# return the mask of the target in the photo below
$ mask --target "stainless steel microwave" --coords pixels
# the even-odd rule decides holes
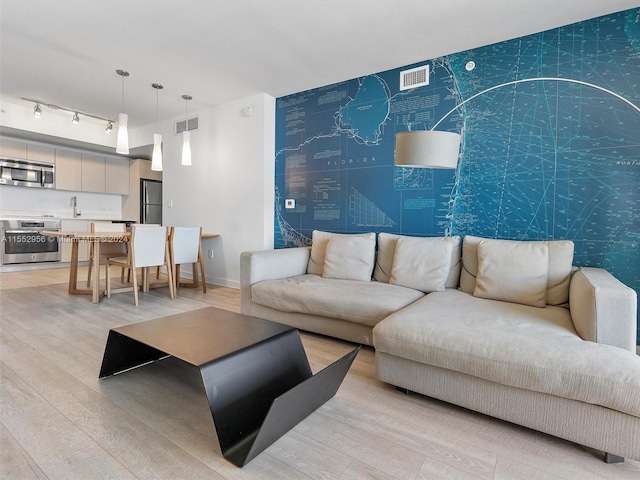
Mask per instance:
[[[0,158],[0,184],[29,187],[46,188],[53,188],[55,184],[55,165],[48,163],[20,160],[8,158]]]

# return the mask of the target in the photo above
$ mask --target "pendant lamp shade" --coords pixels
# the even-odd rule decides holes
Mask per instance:
[[[396,133],[395,165],[407,167],[453,169],[457,168],[461,139],[461,135],[453,132],[428,130],[423,130],[419,131],[411,131]]]
[[[192,97],[189,95],[182,95],[182,97],[185,101],[185,129],[183,132],[183,138],[182,159],[181,164],[184,166],[191,166],[192,164],[191,154],[190,135],[188,120],[188,101],[192,100]]]
[[[153,148],[151,169],[154,171],[163,171],[162,139],[162,135],[157,133],[153,135]],[[153,83],[152,86],[156,91],[156,131],[158,131],[159,117],[159,90],[163,89],[163,85],[157,83]]]
[[[128,115],[124,113],[119,113],[118,118],[118,123],[119,123],[117,139],[116,152],[120,154],[129,154],[129,147],[128,130],[127,126],[128,122]]]
[[[116,153],[128,155],[129,151],[128,124],[128,115],[124,113],[119,113],[118,118],[118,125],[119,123],[118,131],[116,149]],[[124,112],[124,102],[125,96],[124,83],[124,79],[129,76],[129,72],[119,69],[115,71],[122,78],[122,108],[121,112]]]
[[[163,162],[162,155],[162,134],[153,134],[153,142],[154,146],[152,156],[151,170],[156,171],[162,171],[163,169],[162,160]]]
[[[192,164],[191,154],[190,135],[189,131],[185,130],[183,133],[183,138],[182,159],[181,164],[185,166],[191,166]]]

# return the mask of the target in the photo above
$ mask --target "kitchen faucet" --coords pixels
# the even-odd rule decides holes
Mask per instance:
[[[73,213],[73,217],[76,218],[80,216],[81,214],[81,212],[77,210],[77,197],[73,195],[72,199]]]

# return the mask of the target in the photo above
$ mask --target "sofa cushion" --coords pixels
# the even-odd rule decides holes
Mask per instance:
[[[343,236],[330,238],[327,244],[325,256],[324,267],[322,276],[326,278],[342,279],[348,280],[371,281],[375,258],[375,239],[367,237]]]
[[[397,241],[402,238],[423,238],[421,237],[409,237],[397,234],[381,233],[378,236],[378,242],[376,263],[374,271],[374,279],[380,282],[390,282],[391,274]],[[455,240],[451,253],[451,258],[449,274],[445,283],[446,288],[458,288],[461,264],[461,258],[460,237],[457,236],[447,237]]]
[[[324,278],[318,275],[307,274],[279,280],[269,280],[256,283],[251,288],[251,297],[253,302],[267,307],[286,312],[305,313],[350,321],[372,327],[389,315],[424,296],[422,292],[404,287],[378,282],[366,282]]]
[[[631,352],[612,346],[584,341],[576,334],[568,309],[551,305],[543,308],[477,298],[460,290],[449,290],[431,293],[381,322],[373,330],[375,350],[418,362],[461,372],[501,384],[599,405],[640,417],[640,357]]]
[[[421,238],[417,237],[403,237],[397,239],[389,283],[415,289],[427,293],[435,291],[443,291],[449,274],[451,261],[451,253],[456,240],[452,237]]]
[[[574,250],[574,245],[572,241],[558,240],[556,241],[524,241],[515,243],[543,243],[547,245],[549,257],[548,262],[546,301],[548,305],[564,305],[568,303],[569,293],[569,285],[571,276]],[[475,283],[478,272],[478,264],[477,247],[481,241],[500,242],[514,242],[516,241],[487,239],[468,235],[464,237],[462,249],[462,267],[460,275],[460,289],[467,293],[474,293]]]
[[[324,270],[324,266],[326,250],[327,245],[330,239],[336,237],[354,236],[359,237],[371,238],[375,241],[376,237],[376,233],[348,234],[340,234],[314,230],[312,233],[312,244],[310,257],[307,268],[307,273],[322,275]]]
[[[546,244],[541,242],[496,242],[482,240],[477,247],[478,261],[478,271],[473,296],[511,302],[543,308],[546,304],[548,261],[548,249]]]

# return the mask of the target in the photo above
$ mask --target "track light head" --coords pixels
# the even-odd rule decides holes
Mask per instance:
[[[105,130],[108,133],[112,133],[113,128],[113,124],[112,122],[108,122],[107,126]]]
[[[34,116],[38,117],[42,117],[42,109],[40,103],[36,103],[35,107],[34,105],[34,110],[33,112]]]
[[[75,112],[71,122],[72,124],[77,125],[79,122],[79,116],[77,112]]]

